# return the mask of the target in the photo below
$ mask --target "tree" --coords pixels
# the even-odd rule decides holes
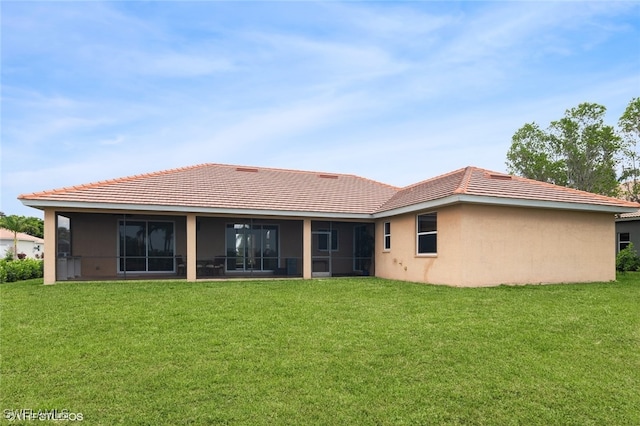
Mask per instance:
[[[619,120],[618,124],[622,138],[625,142],[626,155],[626,159],[620,180],[621,180],[625,197],[630,200],[636,202],[640,202],[640,156],[638,153],[638,142],[640,142],[640,98],[633,98],[630,102],[625,111]]]
[[[548,130],[541,130],[536,123],[526,124],[513,135],[511,146],[507,154],[507,165],[509,172],[529,178],[610,196],[618,196],[619,188],[616,170],[624,154],[624,144],[622,138],[618,136],[613,127],[604,124],[605,107],[594,103],[581,103],[578,107],[566,110],[564,118],[550,123]]]
[[[8,217],[16,217],[22,219],[23,223],[23,227],[21,231],[18,231],[40,238],[44,238],[44,222],[41,218],[26,216],[12,215]],[[3,221],[7,216],[0,212],[0,227],[6,228],[6,226],[2,226]]]
[[[23,232],[36,237],[44,238],[44,222],[42,219],[35,217],[27,217],[23,216],[25,223]]]
[[[538,124],[534,123],[527,123],[512,136],[512,145],[507,155],[508,160],[507,164],[511,172],[528,178],[560,185],[566,185],[566,179],[563,174],[564,167],[562,162],[557,153],[558,149],[554,145],[554,141],[549,134],[539,128]]]
[[[9,216],[4,216],[0,217],[0,226],[13,232],[14,236],[14,244],[13,255],[16,256],[18,255],[17,246],[17,232],[23,232],[25,225],[25,221],[24,217],[15,215],[11,215]]]

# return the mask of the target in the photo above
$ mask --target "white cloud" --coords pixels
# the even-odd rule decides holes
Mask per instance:
[[[90,51],[82,53],[82,59],[88,64],[118,78],[129,78],[136,76],[167,78],[189,78],[210,75],[220,72],[232,71],[235,67],[231,60],[214,51],[208,51],[203,45],[195,52],[188,48],[180,50],[162,49],[154,51],[141,48],[123,48],[118,46],[107,45],[94,47]]]
[[[107,146],[120,145],[125,141],[125,137],[121,135],[117,135],[116,137],[108,139],[101,140],[98,142],[100,145]]]

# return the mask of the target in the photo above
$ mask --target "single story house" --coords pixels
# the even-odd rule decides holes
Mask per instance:
[[[27,234],[19,232],[16,234],[17,240],[17,253],[20,255],[24,254],[26,258],[30,258],[34,259],[43,257],[44,251],[44,239]],[[14,232],[4,228],[0,228],[0,254],[3,258],[9,253],[13,254],[14,248]]]
[[[608,281],[615,279],[615,254],[610,245],[615,237],[615,214],[637,211],[639,204],[469,166],[401,189],[354,175],[216,164],[203,164],[19,196],[24,204],[44,211],[46,245],[55,248],[55,256],[45,256],[44,284],[69,279],[121,279],[184,276],[188,282],[203,278],[289,276],[306,278],[326,276],[368,275],[401,280],[458,286],[487,286],[510,284]]]

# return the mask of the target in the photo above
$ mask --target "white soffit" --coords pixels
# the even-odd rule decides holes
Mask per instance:
[[[209,207],[153,205],[141,204],[96,203],[65,201],[61,202],[46,200],[21,200],[25,206],[41,209],[49,208],[60,209],[93,210],[106,211],[128,211],[142,213],[146,212],[163,213],[170,213],[214,215],[271,216],[282,217],[317,218],[363,220],[372,220],[374,216],[367,214],[331,212],[298,211],[276,210],[245,209],[213,208]]]

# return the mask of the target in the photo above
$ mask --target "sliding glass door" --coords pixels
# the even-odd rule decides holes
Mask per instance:
[[[265,225],[250,223],[241,223],[227,224],[226,235],[227,271],[272,271],[278,268],[278,227],[275,225]]]

